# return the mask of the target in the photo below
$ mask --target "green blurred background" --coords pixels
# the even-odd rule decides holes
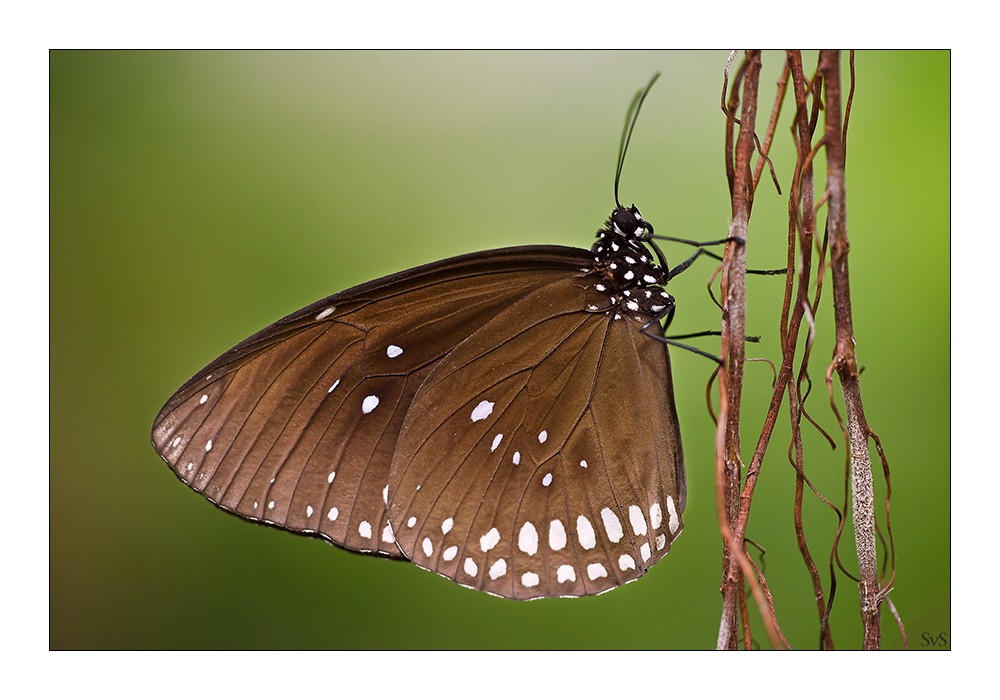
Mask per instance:
[[[354,555],[318,541],[244,522],[217,509],[177,480],[149,445],[149,426],[161,405],[189,376],[229,347],[288,312],[359,282],[445,257],[495,247],[540,243],[586,246],[613,206],[614,163],[626,106],[655,69],[664,73],[644,107],[622,180],[622,202],[637,204],[659,233],[702,239],[725,237],[730,209],[723,160],[724,118],[719,106],[726,52],[450,52],[214,53],[54,52],[51,56],[51,368],[50,643],[53,648],[714,648],[719,621],[720,548],[713,485],[713,428],[703,401],[711,363],[689,353],[672,353],[689,482],[685,533],[664,561],[638,582],[596,598],[513,602],[470,591],[410,565]],[[923,634],[950,633],[949,289],[950,57],[947,52],[860,52],[848,145],[847,179],[853,306],[866,416],[883,441],[892,469],[897,575],[893,598],[917,650]],[[795,648],[816,648],[816,607],[792,528],[794,474],[786,459],[789,431],[785,409],[765,460],[747,535],[767,549],[766,572],[784,633]],[[755,201],[748,252],[751,267],[784,265],[786,200],[764,178]],[[675,334],[719,327],[705,287],[714,267],[706,261],[670,283],[678,304]],[[765,337],[750,353],[778,360],[777,330],[783,283],[774,277],[750,279],[748,329]],[[843,499],[844,453],[806,429],[807,470],[820,491],[837,503]],[[838,429],[826,403],[823,374],[834,343],[828,287],[813,354],[811,413],[836,438]],[[770,369],[749,365],[743,405],[744,460],[748,461],[770,396]],[[838,649],[861,646],[855,585],[841,574],[832,623]],[[829,588],[827,560],[837,519],[813,498],[805,504],[809,543]],[[786,194],[793,163],[787,102],[772,156]],[[762,72],[762,111],[769,111],[783,56],[767,51]],[[884,648],[902,646],[888,613],[883,616]],[[844,533],[841,560],[856,571],[852,531]],[[675,264],[690,251],[668,245],[667,256]]]

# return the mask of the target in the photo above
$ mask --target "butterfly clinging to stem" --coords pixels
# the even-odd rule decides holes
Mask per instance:
[[[512,247],[463,255],[384,277],[327,297],[281,319],[224,353],[184,384],[158,413],[152,428],[152,444],[177,477],[218,506],[244,518],[327,540],[350,551],[408,560],[464,586],[515,599],[598,594],[638,578],[667,553],[682,529],[685,500],[684,462],[664,327],[673,316],[674,300],[663,287],[686,263],[671,271],[637,208],[618,203],[618,183],[636,117],[657,73],[631,103],[621,141],[615,183],[616,206],[591,250],[557,246]]]

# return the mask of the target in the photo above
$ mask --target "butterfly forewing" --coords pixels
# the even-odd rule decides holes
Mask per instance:
[[[431,370],[415,396],[403,425],[389,480],[390,521],[402,551],[417,564],[468,586],[506,597],[522,599],[596,594],[639,577],[667,551],[682,527],[680,516],[684,503],[683,462],[666,346],[639,330],[651,318],[619,314],[606,294],[597,293],[593,276],[583,274],[555,281],[529,294],[474,333]]]
[[[318,534],[347,549],[401,557],[385,514],[389,470],[404,417],[417,390],[434,366],[469,335],[521,298],[557,279],[578,275],[590,260],[585,250],[538,246],[485,252],[463,256],[377,280],[330,297],[286,317],[230,350],[187,382],[164,406],[153,425],[152,438],[156,450],[183,481],[221,507],[246,517],[307,534]]]

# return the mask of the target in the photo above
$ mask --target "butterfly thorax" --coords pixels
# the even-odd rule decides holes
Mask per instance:
[[[652,226],[644,220],[634,205],[630,208],[618,207],[597,235],[598,239],[591,250],[594,256],[594,272],[600,279],[594,288],[608,296],[611,303],[620,312],[640,313],[659,318],[665,317],[673,307],[675,301],[663,288],[668,279],[667,271],[652,257],[644,242],[653,232]]]

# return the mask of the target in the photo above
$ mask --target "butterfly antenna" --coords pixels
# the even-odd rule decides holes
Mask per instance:
[[[628,110],[620,144],[614,190],[616,206],[621,209],[619,198],[619,183],[624,161],[628,146],[642,103],[653,85],[660,76],[660,72],[656,72],[643,89],[636,93]]]

